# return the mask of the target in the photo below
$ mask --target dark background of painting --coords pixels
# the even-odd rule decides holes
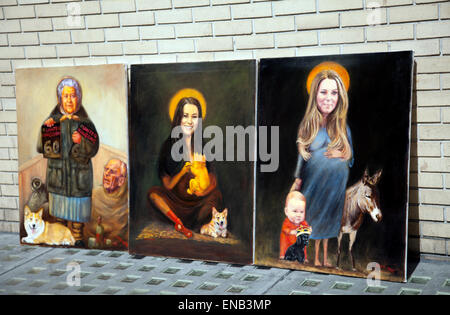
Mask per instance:
[[[135,243],[135,238],[151,219],[147,195],[149,188],[162,185],[158,175],[157,163],[161,145],[171,132],[171,123],[168,110],[171,97],[182,88],[193,88],[199,90],[207,101],[207,112],[203,124],[203,130],[210,125],[216,125],[222,129],[225,141],[225,126],[244,126],[255,125],[256,62],[252,61],[231,61],[229,62],[164,64],[144,65],[131,65],[131,99],[129,111],[130,209],[130,250],[142,254],[152,254],[152,252],[140,252]],[[222,193],[225,207],[229,208],[228,223],[229,231],[243,242],[244,261],[250,262],[252,255],[253,228],[253,170],[254,162],[249,161],[243,162],[212,161],[218,181],[218,187]],[[178,257],[186,257],[185,253],[192,242],[188,239],[182,246],[174,249]],[[227,257],[225,248],[219,244],[217,258],[239,261],[238,257]],[[167,246],[174,247],[180,245],[175,243]],[[205,144],[211,139],[204,139]],[[224,160],[226,152],[224,143]],[[196,253],[190,253],[192,258]]]
[[[352,185],[362,177],[365,168],[368,167],[371,175],[380,168],[384,170],[378,186],[380,193],[383,221],[377,225],[367,214],[359,231],[353,248],[359,268],[365,269],[368,261],[373,261],[398,269],[402,273],[405,258],[407,209],[409,140],[412,73],[412,53],[408,52],[304,57],[298,58],[264,59],[260,61],[259,75],[257,125],[280,126],[280,168],[274,173],[257,173],[256,182],[256,263],[262,262],[267,258],[278,258],[280,229],[284,218],[284,200],[294,180],[293,175],[297,160],[296,138],[299,124],[305,112],[308,96],[306,89],[307,76],[314,66],[324,61],[336,61],[346,68],[350,76],[348,123],[352,133],[355,163],[350,170],[348,186]],[[332,263],[335,263],[336,239],[330,239],[328,252]],[[314,260],[312,240],[309,246],[308,253],[310,261]],[[348,236],[343,236],[344,256],[346,255]]]

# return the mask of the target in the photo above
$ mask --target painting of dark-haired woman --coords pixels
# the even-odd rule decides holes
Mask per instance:
[[[244,263],[252,263],[253,203],[253,161],[225,161],[226,149],[221,159],[216,153],[225,149],[225,138],[226,126],[254,126],[255,80],[255,61],[237,61],[231,62],[197,63],[161,65],[137,65],[131,67],[130,134],[130,251],[137,254]],[[214,151],[208,150],[213,142]],[[207,132],[215,129],[214,133]]]
[[[172,124],[172,129],[181,125],[183,144],[190,148],[187,158],[178,162],[174,161],[171,154],[171,150],[174,144],[181,139],[169,137],[163,144],[160,153],[158,164],[158,171],[162,184],[161,186],[154,186],[148,191],[148,196],[153,206],[174,223],[174,228],[188,238],[193,236],[192,230],[199,231],[201,226],[207,223],[208,219],[210,220],[213,206],[221,209],[222,195],[220,191],[217,187],[216,179],[209,162],[204,162],[206,169],[205,177],[209,184],[203,189],[198,189],[191,192],[189,189],[191,180],[195,180],[195,175],[191,170],[192,163],[196,163],[195,158],[199,153],[195,151],[193,142],[194,138],[194,132],[198,132],[198,122],[202,114],[201,107],[199,101],[192,97],[184,97],[178,102]]]

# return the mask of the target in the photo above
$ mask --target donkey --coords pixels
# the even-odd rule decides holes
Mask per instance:
[[[346,190],[346,194],[340,230],[338,237],[337,258],[336,268],[339,268],[340,255],[341,251],[341,242],[343,234],[349,234],[349,254],[352,264],[352,270],[356,271],[354,257],[352,253],[352,247],[355,241],[357,232],[364,219],[364,213],[368,213],[376,224],[382,220],[382,214],[379,205],[379,194],[376,186],[379,181],[382,171],[380,168],[371,178],[369,175],[368,169],[366,168],[362,179]]]

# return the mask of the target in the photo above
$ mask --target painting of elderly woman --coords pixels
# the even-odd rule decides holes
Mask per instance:
[[[126,134],[120,134],[126,131],[126,73],[123,64],[109,66],[21,69],[17,70],[17,95],[19,142],[19,175],[21,222],[21,241],[25,244],[36,244],[85,248],[127,249],[128,227],[127,155]],[[111,166],[119,164],[115,182],[108,181],[112,176]],[[107,212],[102,206],[102,202],[108,199],[110,203]],[[122,198],[102,198],[116,196],[120,190]]]
[[[136,65],[131,68],[130,142],[130,176],[131,180],[130,201],[130,253],[241,263],[252,263],[253,203],[253,161],[227,161],[217,158],[216,151],[226,152],[225,143],[219,140],[222,135],[225,142],[226,126],[254,126],[255,80],[256,64],[251,61],[150,65]]]
[[[406,275],[407,220],[412,66],[412,52],[387,53],[268,59],[260,61],[258,96],[258,126],[280,125],[280,167],[274,173],[256,173],[256,211],[255,264],[364,277],[372,271],[368,266],[370,262],[376,262],[380,268],[379,279],[403,281]],[[293,192],[299,193],[300,202],[292,203]]]

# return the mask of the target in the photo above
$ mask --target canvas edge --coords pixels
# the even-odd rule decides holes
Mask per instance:
[[[256,209],[257,195],[256,180],[257,176],[258,148],[258,141],[259,137],[258,128],[258,112],[259,90],[259,82],[260,60],[256,58],[255,63],[255,69],[254,73],[255,77],[254,110],[255,137],[254,163],[253,164],[253,216],[252,237],[253,241],[252,242],[252,264],[255,265],[256,263],[256,215],[257,207]]]
[[[411,50],[407,52],[411,53],[409,57],[410,58],[411,64],[410,82],[411,86],[409,94],[410,99],[409,100],[409,126],[408,135],[409,137],[407,155],[407,192],[405,210],[406,214],[405,215],[405,233],[404,264],[404,271],[403,282],[407,282],[408,270],[408,229],[409,223],[408,225],[409,215],[409,205],[410,189],[409,185],[410,179],[410,173],[411,157],[410,159],[411,151],[411,146],[412,138],[411,134],[412,130],[412,108],[414,81],[414,67],[415,63],[414,56],[414,51]]]

